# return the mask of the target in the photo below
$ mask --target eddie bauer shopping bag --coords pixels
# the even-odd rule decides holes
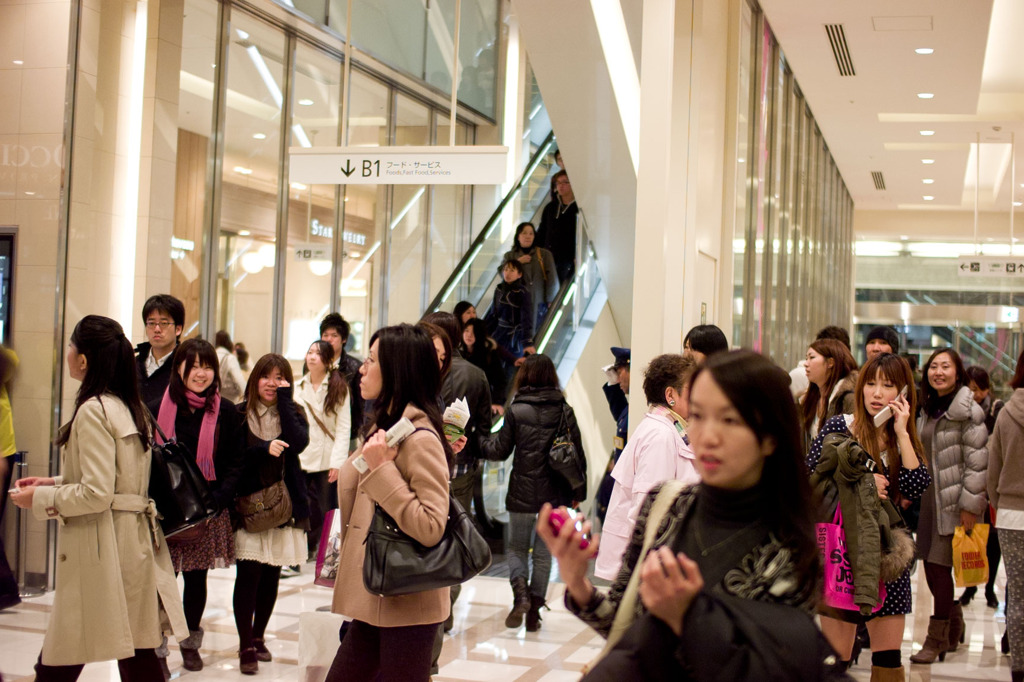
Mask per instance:
[[[953,555],[953,563],[955,583],[959,587],[970,587],[987,583],[989,570],[986,552],[987,541],[989,533],[989,524],[976,523],[970,534],[966,533],[963,526],[956,526],[952,541]]]
[[[816,530],[817,543],[822,554],[824,569],[823,594],[825,604],[833,608],[852,611],[860,611],[859,607],[854,601],[854,581],[842,521],[841,509],[837,506],[832,523],[818,523]],[[872,609],[872,614],[881,609],[886,597],[886,590],[884,582],[879,581],[878,603]]]

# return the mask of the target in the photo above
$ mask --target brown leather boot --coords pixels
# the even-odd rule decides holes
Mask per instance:
[[[511,578],[511,585],[513,592],[513,606],[505,621],[506,627],[515,629],[521,626],[524,618],[530,608],[530,597],[526,581],[523,577]]]
[[[931,617],[925,642],[921,650],[910,657],[911,662],[929,664],[933,663],[936,659],[943,662],[949,643],[949,620]]]
[[[949,620],[949,634],[948,647],[947,651],[954,652],[958,649],[959,644],[964,642],[965,638],[965,623],[963,617],[963,606],[959,603],[954,603]]]
[[[903,667],[895,668],[888,668],[872,666],[871,673],[870,682],[905,682],[905,673]]]

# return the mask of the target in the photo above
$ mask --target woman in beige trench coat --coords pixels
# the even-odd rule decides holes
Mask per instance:
[[[31,509],[38,519],[54,519],[60,525],[55,593],[52,613],[36,669],[37,681],[77,680],[84,663],[117,659],[122,680],[153,682],[163,677],[154,649],[161,644],[165,623],[180,640],[189,635],[167,549],[148,490],[150,470],[149,428],[139,393],[132,348],[118,323],[108,318],[92,315],[82,318],[72,334],[66,361],[72,378],[82,381],[71,421],[61,429],[57,443],[64,446],[62,476],[54,478],[31,477],[19,480],[11,499],[21,508]]]

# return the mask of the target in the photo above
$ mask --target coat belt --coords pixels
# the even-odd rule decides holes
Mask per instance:
[[[154,501],[148,497],[132,494],[114,494],[111,506],[111,510],[142,514],[146,516],[149,524],[154,548],[159,550],[160,544],[157,521],[158,517]]]

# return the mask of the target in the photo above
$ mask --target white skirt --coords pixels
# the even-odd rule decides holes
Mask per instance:
[[[235,532],[235,560],[250,560],[273,566],[290,566],[304,564],[307,559],[307,545],[306,534],[303,530],[292,527],[280,527],[257,533],[250,533],[241,528]]]

